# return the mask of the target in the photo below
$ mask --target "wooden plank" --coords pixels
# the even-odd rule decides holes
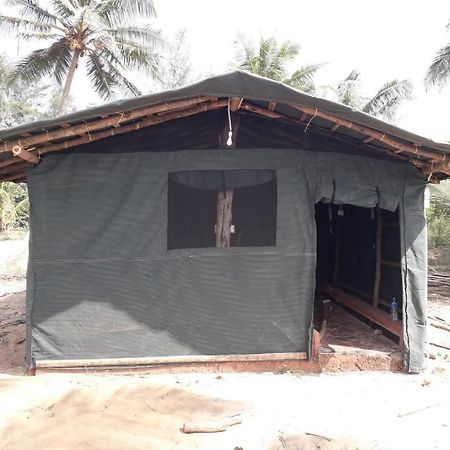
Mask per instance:
[[[274,111],[276,107],[277,102],[273,101],[270,101],[268,104],[268,108],[266,108],[270,111]]]
[[[260,362],[285,361],[306,360],[307,356],[306,352],[293,352],[289,353],[244,354],[222,355],[195,355],[156,357],[126,358],[81,359],[55,360],[36,360],[36,368],[50,368],[103,367],[137,366],[148,365],[171,364],[208,363],[239,362]]]
[[[393,334],[399,337],[402,335],[402,321],[393,321],[389,314],[373,306],[366,303],[360,299],[352,295],[346,293],[337,287],[328,283],[324,283],[320,288],[322,292],[330,296],[340,303],[346,306],[359,314],[376,323]]]

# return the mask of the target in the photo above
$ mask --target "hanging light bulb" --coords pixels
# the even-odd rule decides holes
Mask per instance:
[[[228,133],[228,138],[226,143],[228,147],[232,146],[233,143],[232,138],[232,132],[231,129]]]

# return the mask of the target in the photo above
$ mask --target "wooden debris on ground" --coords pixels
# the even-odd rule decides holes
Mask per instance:
[[[197,433],[209,433],[222,432],[227,430],[230,426],[237,425],[242,423],[242,418],[241,414],[238,414],[223,418],[216,418],[208,419],[189,422],[185,422],[181,431],[186,434]]]

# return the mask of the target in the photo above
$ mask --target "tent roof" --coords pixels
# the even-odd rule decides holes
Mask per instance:
[[[25,124],[14,128],[0,130],[0,180],[23,181],[26,165],[37,162],[39,155],[52,151],[64,150],[118,134],[215,109],[226,108],[231,97],[232,108],[296,124],[303,129],[310,126],[327,130],[332,135],[337,135],[378,150],[409,161],[420,169],[423,173],[439,179],[450,177],[450,145],[441,144],[409,132],[339,103],[306,94],[274,81],[241,71],[236,71],[219,76],[212,77],[186,87],[114,102],[52,119]]]

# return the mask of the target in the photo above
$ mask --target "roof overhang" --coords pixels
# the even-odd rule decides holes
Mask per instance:
[[[411,133],[344,105],[299,92],[280,83],[239,71],[205,80],[183,88],[112,103],[50,120],[35,122],[18,127],[0,131],[0,181],[26,182],[26,167],[39,163],[42,157],[51,152],[64,151],[117,135],[131,132],[144,128],[214,110],[229,108],[233,111],[239,111],[289,123],[298,126],[303,133],[308,127],[317,128],[333,137],[347,139],[368,149],[371,153],[375,150],[399,160],[406,161],[413,165],[431,181],[437,181],[450,177],[450,145],[440,144]]]

